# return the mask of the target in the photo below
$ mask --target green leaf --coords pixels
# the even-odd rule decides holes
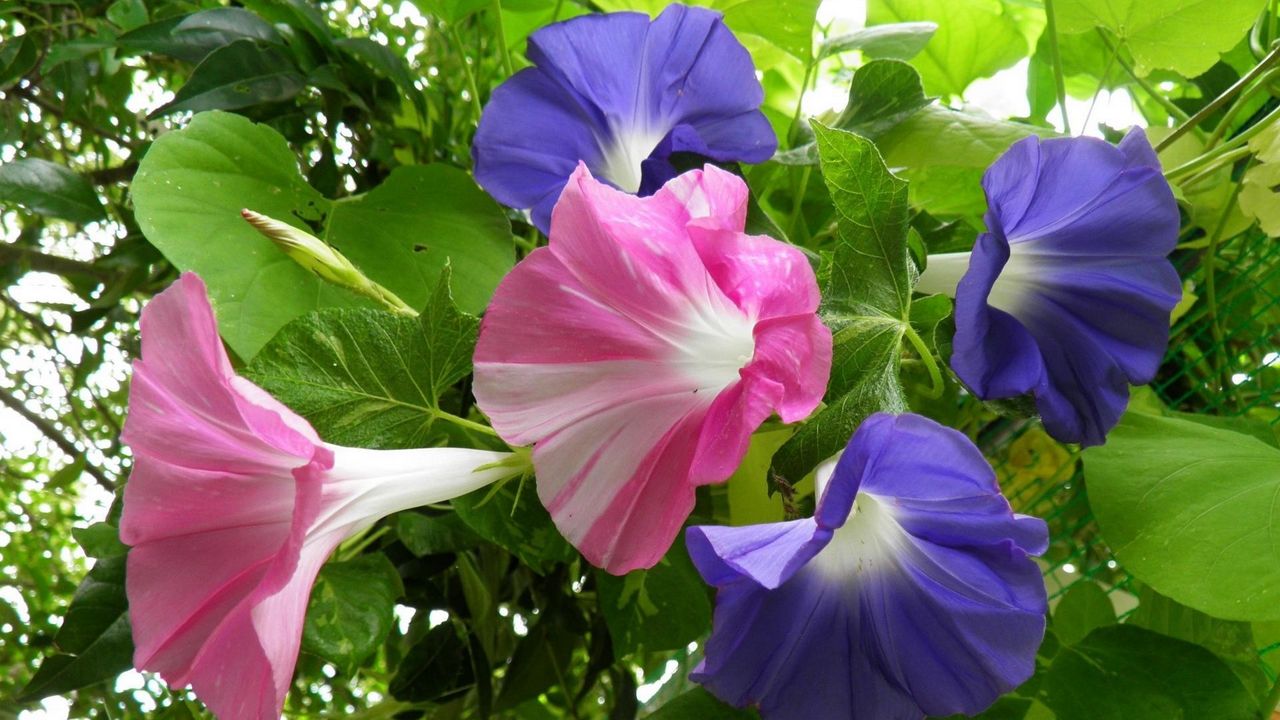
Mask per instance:
[[[357,59],[380,75],[392,81],[412,103],[420,116],[426,117],[428,113],[424,94],[416,87],[408,65],[404,56],[385,45],[368,38],[343,38],[336,41],[335,45]]]
[[[1280,450],[1249,436],[1178,419],[1157,417],[1129,412],[1110,434],[1106,445],[1086,450],[1084,458],[1090,501],[1105,540],[1125,568],[1155,590],[1179,602],[1218,618],[1247,621],[1280,620],[1280,544],[1274,542],[1280,531]]]
[[[296,158],[283,137],[270,128],[229,113],[213,112],[196,115],[184,130],[167,133],[156,140],[141,163],[132,188],[138,223],[149,241],[180,269],[198,271],[209,285],[223,338],[247,361],[287,322],[320,307],[368,306],[368,302],[323,282],[303,269],[241,219],[240,210],[246,207],[315,233],[339,249],[367,275],[415,307],[425,306],[436,279],[447,262],[452,266],[458,304],[464,311],[479,312],[514,259],[509,223],[500,207],[479,189],[465,172],[442,164],[398,167],[384,183],[368,193],[332,203],[307,185],[299,173]]]
[[[819,59],[858,49],[867,58],[909,60],[914,57],[922,50],[937,31],[938,25],[933,22],[906,22],[879,25],[858,30],[851,33],[830,38],[823,42],[817,54]]]
[[[539,500],[532,480],[510,480],[496,488],[484,488],[451,501],[458,517],[480,536],[508,550],[537,573],[544,574],[557,563],[569,561],[577,554],[555,527],[550,517]],[[522,490],[520,483],[527,485]]]
[[[372,553],[344,562],[332,562],[323,566],[313,587],[305,618],[302,642],[303,650],[319,656],[332,663],[348,674],[352,674],[385,640],[393,625],[396,600],[404,594],[401,578],[389,559],[381,553]]]
[[[306,79],[298,70],[289,54],[277,46],[250,39],[240,39],[209,53],[192,72],[190,78],[176,93],[173,100],[150,113],[149,117],[157,117],[182,111],[231,110],[265,103],[280,102],[291,99],[306,86]]]
[[[806,61],[811,57],[815,19],[820,0],[789,0],[785,3],[774,0],[716,0],[711,6],[724,13],[725,24],[737,34],[745,33],[758,36],[802,61]]]
[[[1132,53],[1137,74],[1144,76],[1157,69],[1171,69],[1187,77],[1196,77],[1207,70],[1242,39],[1267,4],[1266,0],[1060,0],[1054,4],[1059,31],[1067,34],[1093,31],[1097,27],[1106,28],[1122,41]]]
[[[0,43],[0,89],[16,81],[33,69],[39,60],[39,49],[36,43],[28,33],[8,38]]]
[[[452,24],[459,22],[470,15],[491,5],[491,0],[413,0],[414,4],[424,13],[435,17],[447,23]]]
[[[917,299],[911,305],[910,321],[913,328],[933,353],[944,362],[951,356],[951,344],[954,333],[953,304],[951,297],[939,294]]]
[[[874,145],[862,137],[814,123],[823,174],[838,215],[838,237],[830,266],[824,269],[822,314],[833,334],[833,362],[826,407],[800,429],[774,456],[773,471],[794,483],[822,461],[844,447],[856,427],[868,415],[878,411],[903,412],[906,406],[898,374],[902,338],[909,320],[914,271],[907,249],[908,215],[906,183],[889,172]]]
[[[1127,618],[1127,623],[1205,647],[1228,664],[1244,686],[1257,698],[1265,698],[1269,685],[1258,661],[1258,650],[1250,624],[1214,618],[1161,595],[1147,586],[1140,591],[1138,608]]]
[[[913,281],[907,246],[908,215],[906,183],[890,173],[874,144],[851,133],[814,124],[824,177],[838,216],[839,235],[824,292],[824,312],[904,321],[908,319]]]
[[[1096,628],[1116,624],[1116,614],[1109,596],[1100,586],[1091,581],[1082,580],[1072,584],[1066,593],[1059,601],[1053,615],[1053,628],[1058,639],[1064,644],[1073,645],[1083,640]]]
[[[35,674],[17,697],[18,702],[29,702],[53,695],[62,694],[109,679],[128,669],[132,661],[133,648],[125,590],[125,556],[119,556],[98,561],[78,588],[65,614],[62,625],[54,639],[54,644],[59,653],[46,657]]]
[[[926,90],[932,93],[953,96],[960,96],[972,81],[995,74],[999,70],[1010,67],[1030,54],[1032,40],[1038,36],[1044,15],[997,0],[869,0],[867,22],[868,26],[916,21],[932,21],[938,24],[938,31],[912,62],[920,71]]]
[[[706,586],[690,560],[682,542],[677,542],[658,564],[647,570],[635,570],[621,577],[597,570],[596,577],[599,608],[608,626],[615,653],[619,657],[641,651],[647,652],[680,649],[711,628],[711,605]]]
[[[240,8],[228,7],[210,9],[188,15],[162,19],[132,30],[118,37],[118,46],[126,50],[167,55],[191,63],[198,63],[215,50],[240,39],[255,39],[282,46],[283,40],[272,26],[251,12]]]
[[[452,553],[474,547],[482,540],[467,527],[455,513],[428,516],[417,512],[403,512],[396,515],[396,528],[399,539],[414,555],[421,557],[426,555]]]
[[[105,211],[91,184],[82,177],[63,166],[39,158],[26,158],[0,165],[0,205],[11,203],[23,206],[32,212],[84,224],[106,218]]]
[[[697,688],[685,692],[669,701],[652,714],[648,716],[649,720],[746,720],[759,717],[755,712],[748,710],[740,710],[725,704],[703,689]]]
[[[407,448],[429,446],[440,431],[434,425],[444,392],[469,373],[479,321],[458,311],[450,298],[448,270],[441,275],[429,304],[416,319],[377,310],[359,309],[328,309],[314,312],[289,323],[267,344],[246,369],[244,374],[307,419],[326,441],[349,446],[372,448]]]
[[[1251,165],[1244,175],[1239,193],[1239,206],[1246,215],[1259,221],[1263,231],[1272,237],[1280,237],[1280,124],[1273,124],[1249,141],[1249,147],[1257,157],[1257,162]]]
[[[752,435],[747,454],[726,483],[729,506],[729,524],[736,526],[775,522],[780,522],[785,519],[782,497],[769,493],[768,472],[776,451],[793,435],[793,428],[784,428],[780,430],[759,431]]]
[[[406,653],[389,685],[389,692],[397,699],[410,702],[430,702],[468,688],[474,684],[475,680],[466,642],[461,639],[452,621],[446,621],[432,629]]]
[[[933,101],[924,95],[918,72],[908,64],[897,60],[875,60],[859,68],[852,78],[846,107],[831,128],[852,132],[873,141]],[[778,154],[772,159],[783,164],[814,164],[818,162],[817,143],[810,143]]]
[[[118,528],[106,522],[98,522],[83,528],[73,528],[72,532],[76,540],[81,546],[87,556],[97,559],[102,559],[121,556],[128,552],[128,548],[119,539]]]
[[[1199,646],[1129,625],[1114,625],[1096,629],[1084,640],[1074,645],[1064,645],[1055,658],[1044,679],[1042,700],[1062,720],[1167,720],[1171,718],[1212,718],[1216,720],[1254,720],[1258,707],[1229,668],[1209,651]]]
[[[852,81],[848,103],[833,127],[847,130],[874,140],[933,101],[924,94],[920,77],[916,70],[906,63],[898,60],[875,60],[858,69]]]
[[[986,205],[980,182],[987,167],[1014,142],[1032,134],[1049,135],[1052,131],[1030,125],[998,120],[972,112],[958,111],[934,105],[919,110],[877,138],[877,144],[889,166],[902,169],[900,174],[910,182],[911,202],[939,215],[958,214],[980,215],[985,211]]]
[[[544,610],[525,636],[518,641],[505,671],[501,688],[494,703],[494,709],[500,712],[517,706],[526,701],[534,698],[549,688],[560,683],[565,674],[572,666],[573,651],[579,645],[579,634],[566,626],[560,612],[548,612]]]
[[[148,14],[146,6],[142,0],[116,0],[106,9],[106,16],[108,20],[123,30],[131,30],[148,23]]]

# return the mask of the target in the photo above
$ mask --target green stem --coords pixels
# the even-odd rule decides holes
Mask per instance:
[[[437,408],[430,408],[432,415],[436,418],[450,423],[462,428],[483,434],[495,437],[499,437],[498,433],[490,426],[478,423]]]
[[[1155,150],[1159,152],[1168,147],[1180,137],[1190,130],[1198,126],[1203,120],[1219,110],[1223,106],[1237,93],[1270,69],[1273,64],[1280,60],[1280,47],[1276,47],[1252,69],[1219,95],[1176,128],[1165,138],[1155,146]]]
[[[1280,706],[1280,677],[1277,680],[1271,689],[1262,707],[1264,720],[1270,720]]]
[[[449,34],[458,52],[468,86],[468,90],[471,97],[471,104],[477,125],[481,118],[482,111],[476,79],[466,56],[466,48],[455,25],[449,25]]]
[[[564,0],[557,0],[556,4],[553,10],[553,13],[551,17],[550,23],[554,23],[558,21],[559,17],[563,4]]]
[[[1250,154],[1249,148],[1244,147],[1221,156],[1220,161],[1213,164],[1180,181],[1179,185],[1184,192],[1216,174],[1225,165],[1229,165]]]
[[[788,132],[789,139],[795,137],[802,112],[803,101],[806,94],[814,66],[814,62],[811,58],[806,64],[805,72],[803,78],[793,117]]]
[[[794,203],[788,225],[788,237],[793,238],[793,242],[796,235],[796,227],[801,218],[803,202],[807,189],[810,178],[812,166],[806,164],[803,168],[798,190],[794,196]]]
[[[1209,239],[1204,262],[1206,301],[1210,316],[1211,332],[1214,342],[1214,365],[1224,393],[1229,392],[1231,385],[1226,354],[1225,341],[1218,312],[1216,292],[1216,266],[1218,246],[1225,228],[1238,199],[1243,183],[1238,182],[1233,184],[1233,191]]]
[[[944,381],[939,367],[931,351],[909,323],[904,321],[902,325],[905,336],[919,355],[921,360],[925,366],[930,378],[931,386],[929,391],[924,394],[926,398],[935,399],[941,396],[945,388]]]
[[[1044,4],[1047,21],[1047,31],[1050,43],[1050,54],[1055,76],[1056,92],[1063,124],[1063,130],[1066,135],[1071,135],[1066,103],[1065,81],[1059,48],[1053,0],[1044,0]]]
[[[384,525],[371,533],[367,530],[360,536],[353,538],[354,543],[340,550],[338,554],[341,561],[345,561],[350,560],[360,555],[368,546],[390,531],[390,527]]]
[[[1208,165],[1218,166],[1227,161],[1233,162],[1244,156],[1249,154],[1247,144],[1251,139],[1267,129],[1280,115],[1280,108],[1276,108],[1261,120],[1230,140],[1194,159],[1165,173],[1167,178],[1172,180],[1196,171]]]
[[[1185,112],[1171,101],[1157,88],[1153,86],[1146,80],[1138,75],[1134,69],[1121,57],[1118,45],[1113,45],[1110,40],[1102,30],[1098,29],[1097,31],[1105,46],[1115,53],[1116,60],[1134,82],[1138,85],[1170,115],[1185,123],[1190,118]]]
[[[1221,141],[1228,129],[1234,124],[1236,117],[1247,102],[1251,98],[1261,90],[1266,89],[1270,83],[1280,77],[1280,68],[1274,68],[1260,77],[1252,86],[1244,90],[1224,115],[1223,119],[1216,125],[1205,146],[1211,148]]]
[[[497,28],[497,36],[500,53],[506,73],[507,77],[514,75],[514,70],[505,38],[502,15],[501,0],[492,0],[492,8]]]

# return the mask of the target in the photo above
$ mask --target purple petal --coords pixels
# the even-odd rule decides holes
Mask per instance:
[[[551,209],[574,166],[581,160],[597,175],[622,190],[649,195],[677,174],[667,157],[676,152],[693,152],[718,161],[762,162],[772,155],[777,145],[771,126],[759,109],[764,97],[749,54],[726,27],[719,12],[671,4],[654,22],[638,12],[583,16],[544,28],[531,35],[528,54],[536,67],[522,71],[495,90],[480,122],[473,149],[477,181],[499,200],[514,207],[533,208],[535,223],[546,233]]]
[[[1045,623],[1046,594],[1038,566],[1028,557],[1047,546],[1047,528],[1041,520],[1015,515],[1000,494],[994,473],[967,437],[918,415],[869,417],[854,435],[822,491],[816,519],[744,528],[694,528],[689,535],[690,550],[701,573],[718,588],[715,619],[704,662],[690,677],[724,700],[738,706],[757,705],[765,719],[839,717],[867,720],[978,712],[1031,675]],[[828,540],[819,533],[836,527]]]
[[[590,108],[582,105],[574,94],[535,68],[526,68],[495,89],[481,119],[472,148],[476,181],[500,202],[511,207],[532,208],[536,225],[545,230],[549,228],[551,211],[570,175],[581,160],[590,164],[600,164],[601,156],[595,137]]]
[[[686,532],[686,544],[694,564],[707,583],[719,588],[744,579],[771,590],[781,585],[823,548],[830,539],[831,530],[818,527],[811,518],[786,522],[740,527],[712,526],[692,526]]]
[[[956,331],[952,364],[957,374],[983,399],[1007,398],[1032,391],[1047,428],[1058,441],[1100,444],[1123,412],[1130,384],[1147,383],[1154,377],[1167,346],[1169,313],[1180,298],[1180,281],[1167,256],[1176,243],[1179,219],[1176,203],[1145,135],[1135,129],[1116,147],[1092,138],[1025,139],[1016,144],[990,167],[982,182],[990,203],[986,219],[990,232],[980,236],[956,293]]]
[[[1044,371],[1044,363],[1033,337],[1018,320],[1004,311],[990,306],[988,300],[992,288],[1009,257],[1009,247],[1002,237],[988,232],[979,236],[970,258],[970,268],[958,285],[955,297],[955,332],[951,365],[956,374],[982,399],[1015,397],[1031,391],[1040,384]]]

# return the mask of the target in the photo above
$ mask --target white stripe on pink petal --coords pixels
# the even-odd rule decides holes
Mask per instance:
[[[550,247],[535,250],[503,280],[484,318],[475,357],[475,393],[479,404],[503,438],[514,445],[532,445],[540,495],[562,533],[593,563],[617,574],[653,565],[664,555],[693,506],[696,485],[724,480],[741,460],[752,432],[773,413],[790,422],[805,418],[821,400],[830,368],[831,336],[815,315],[819,298],[814,272],[800,250],[769,238],[743,235],[748,189],[738,177],[711,166],[682,175],[647,199],[609,189],[581,165],[571,178],[553,214]]]

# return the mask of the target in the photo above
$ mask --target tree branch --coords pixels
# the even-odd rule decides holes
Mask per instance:
[[[60,108],[27,88],[16,85],[5,90],[16,96],[24,99],[56,117],[59,121],[77,125],[88,131],[99,136],[113,141],[122,148],[132,149],[134,143],[111,131],[107,130],[88,121],[68,116],[64,109]]]
[[[43,253],[36,249],[15,244],[0,243],[0,265],[23,264],[35,271],[64,275],[80,275],[106,281],[115,277],[116,273],[108,269],[97,266],[96,264]]]
[[[50,421],[27,408],[25,404],[12,395],[7,388],[0,388],[0,403],[8,407],[36,427],[49,439],[70,456],[75,457],[85,454],[75,444],[64,436]],[[117,485],[97,467],[89,463],[86,458],[85,471],[91,475],[100,486],[114,494]]]

